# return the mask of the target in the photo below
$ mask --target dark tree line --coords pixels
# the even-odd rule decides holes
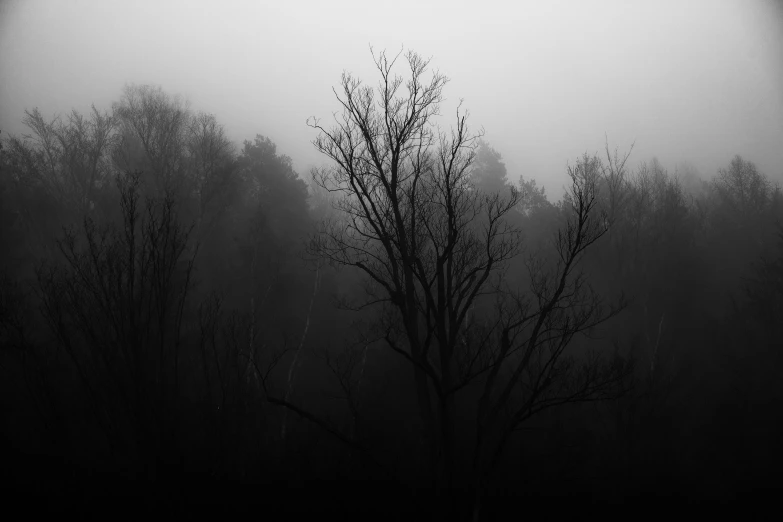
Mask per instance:
[[[329,162],[306,183],[268,137],[258,136],[236,148],[217,119],[154,87],[129,85],[111,109],[48,119],[36,109],[24,112],[29,134],[0,140],[1,245],[0,328],[4,449],[7,479],[21,490],[79,503],[76,484],[89,484],[95,498],[142,495],[137,510],[235,508],[248,502],[245,491],[284,512],[309,508],[318,512],[356,510],[362,498],[377,509],[444,519],[495,519],[550,494],[603,502],[645,494],[702,499],[775,487],[768,477],[780,461],[781,391],[781,264],[783,200],[779,188],[751,162],[736,155],[712,180],[684,182],[654,159],[632,167],[630,154],[610,150],[584,155],[568,165],[564,197],[553,203],[530,175],[509,176],[501,154],[472,129],[461,105],[448,129],[435,124],[448,80],[416,52],[373,55],[380,82],[368,84],[346,72],[335,92],[339,112],[330,124],[311,118],[315,146]],[[282,500],[293,488],[314,492],[308,506]]]

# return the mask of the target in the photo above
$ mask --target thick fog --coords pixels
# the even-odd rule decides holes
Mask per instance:
[[[8,498],[27,514],[50,507],[89,519],[323,519],[488,521],[527,518],[626,520],[645,509],[679,513],[690,504],[721,510],[732,500],[747,520],[783,491],[783,141],[783,3],[745,0],[607,1],[200,1],[30,0],[0,3],[0,481]]]
[[[367,81],[376,81],[369,46],[394,52],[403,46],[433,58],[432,65],[451,78],[442,111],[451,116],[453,103],[463,98],[473,127],[484,127],[487,139],[504,157],[512,180],[535,177],[556,198],[561,192],[567,163],[583,152],[602,150],[606,135],[611,145],[626,149],[635,141],[633,164],[655,156],[670,170],[688,161],[704,177],[710,177],[736,153],[753,160],[761,171],[777,180],[783,173],[783,9],[780,3],[748,1],[533,2],[395,2],[393,8],[374,2],[336,2],[88,1],[4,1],[0,21],[0,128],[6,133],[23,133],[23,110],[38,107],[46,117],[95,105],[107,108],[120,97],[124,83],[160,85],[167,93],[182,95],[196,109],[214,113],[237,143],[262,133],[293,159],[296,170],[305,178],[310,166],[324,163],[310,143],[316,134],[304,124],[308,116],[329,117],[336,106],[332,92],[345,68]]]

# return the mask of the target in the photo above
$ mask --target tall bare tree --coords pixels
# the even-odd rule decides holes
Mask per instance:
[[[406,55],[411,77],[403,87],[403,78],[391,72],[397,58],[389,60],[383,52],[374,59],[382,78],[378,92],[347,73],[342,76],[342,93],[336,94],[345,111],[331,130],[312,120],[311,125],[321,132],[314,146],[337,163],[335,168],[315,172],[316,182],[327,190],[343,193],[336,206],[348,217],[347,222],[326,223],[311,245],[314,252],[338,264],[354,266],[367,275],[372,283],[368,288],[371,302],[383,306],[388,315],[383,327],[383,337],[390,348],[412,362],[418,404],[434,457],[444,450],[443,464],[450,465],[453,442],[454,388],[457,383],[457,350],[469,309],[495,273],[518,251],[519,234],[502,219],[516,205],[518,194],[513,190],[509,199],[472,190],[469,177],[479,138],[467,128],[467,114],[458,109],[456,126],[449,135],[440,131],[434,123],[448,78],[437,73],[425,79],[429,61],[410,51]],[[480,218],[484,226],[475,226]]]
[[[177,97],[171,97],[160,88],[147,85],[129,85],[125,87],[121,101],[114,105],[114,110],[119,119],[124,145],[116,151],[115,161],[121,169],[144,171],[150,182],[150,188],[155,187],[158,196],[168,192],[181,190],[187,169],[185,146],[191,127],[191,114],[187,104]]]
[[[334,203],[342,218],[325,221],[310,243],[311,253],[332,263],[355,268],[367,276],[367,299],[357,307],[379,307],[378,336],[388,347],[410,363],[419,411],[425,430],[436,485],[451,486],[456,463],[456,434],[470,397],[478,400],[473,423],[475,430],[474,477],[488,473],[516,426],[539,411],[561,403],[598,398],[617,381],[621,372],[590,357],[576,362],[564,351],[575,335],[601,323],[619,309],[605,309],[578,266],[587,249],[604,235],[609,223],[598,211],[596,195],[600,160],[587,157],[569,172],[573,185],[563,206],[563,227],[555,240],[555,266],[530,261],[530,295],[521,295],[504,286],[504,270],[522,249],[520,233],[507,218],[522,196],[513,186],[506,197],[477,191],[470,180],[480,136],[469,131],[466,112],[458,107],[455,126],[446,133],[435,124],[447,78],[439,73],[428,74],[429,61],[412,51],[405,53],[409,74],[407,80],[392,72],[399,55],[390,60],[383,52],[373,57],[381,78],[377,90],[345,72],[336,96],[343,109],[332,128],[310,119],[309,125],[320,132],[313,145],[334,162],[332,167],[313,171],[315,183],[340,196]],[[487,315],[481,329],[472,318],[478,303],[497,302],[497,313]]]
[[[16,173],[15,183],[39,187],[66,211],[80,217],[94,208],[100,190],[110,183],[113,172],[110,154],[116,140],[116,120],[113,114],[98,111],[94,106],[88,118],[76,111],[72,111],[66,119],[57,116],[48,122],[38,109],[26,111],[23,121],[32,132],[20,138],[11,137],[9,141],[8,162]]]
[[[123,173],[117,180],[123,221],[121,225],[102,226],[89,217],[84,218],[82,230],[66,229],[58,245],[60,260],[39,265],[37,275],[43,315],[76,373],[90,401],[95,418],[101,427],[113,452],[142,450],[157,458],[165,453],[160,447],[161,441],[171,436],[172,424],[170,414],[180,392],[183,318],[191,289],[195,252],[190,256],[186,253],[191,230],[178,224],[175,201],[170,196],[160,200],[149,200],[142,206],[139,173]],[[126,441],[128,432],[135,440]]]
[[[192,194],[197,200],[196,232],[200,239],[204,229],[208,230],[215,224],[216,218],[225,208],[223,197],[230,191],[231,183],[236,177],[235,158],[236,154],[233,145],[227,137],[223,126],[218,123],[214,115],[200,112],[190,118],[185,144],[190,165],[188,177],[192,188]]]

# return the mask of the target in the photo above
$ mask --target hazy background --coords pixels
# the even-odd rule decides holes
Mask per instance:
[[[567,163],[583,152],[602,149],[606,132],[611,145],[626,149],[635,140],[633,164],[656,156],[671,171],[681,161],[689,161],[704,176],[711,176],[737,153],[756,163],[760,170],[778,181],[783,174],[783,3],[768,1],[546,1],[518,2],[400,1],[392,2],[344,1],[203,1],[25,0],[0,3],[0,129],[5,133],[23,133],[23,110],[38,106],[44,115],[88,110],[91,102],[104,109],[119,98],[124,83],[155,84],[190,101],[192,108],[214,113],[237,143],[261,133],[271,138],[305,178],[310,166],[324,162],[309,143],[316,134],[304,124],[310,115],[329,119],[338,106],[331,91],[345,68],[366,80],[377,81],[368,45],[395,53],[403,46],[433,58],[433,65],[451,78],[443,108],[448,116],[463,97],[474,127],[484,126],[488,142],[504,155],[512,182],[521,175],[536,178],[554,198],[560,195]]]

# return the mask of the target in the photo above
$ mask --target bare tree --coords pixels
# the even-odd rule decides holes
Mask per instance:
[[[383,52],[373,57],[381,78],[377,90],[344,72],[336,97],[343,109],[330,129],[314,118],[308,124],[320,132],[313,145],[335,163],[333,167],[313,171],[315,183],[338,196],[335,205],[342,217],[325,221],[310,243],[310,253],[337,265],[352,267],[366,274],[368,299],[355,307],[379,307],[378,336],[388,347],[410,363],[419,412],[427,439],[435,485],[450,487],[457,458],[455,451],[458,409],[464,410],[470,402],[457,399],[478,394],[473,476],[482,477],[489,473],[514,429],[540,410],[568,402],[596,399],[609,392],[620,376],[617,366],[603,364],[597,356],[575,361],[565,351],[576,334],[589,330],[617,312],[617,307],[604,308],[578,267],[587,249],[604,235],[609,222],[598,212],[596,194],[601,165],[597,158],[585,158],[569,171],[573,185],[562,209],[565,222],[555,242],[556,262],[553,268],[530,258],[531,295],[521,295],[503,285],[505,270],[521,251],[520,233],[506,217],[519,202],[522,195],[513,187],[506,198],[476,190],[469,179],[480,136],[469,131],[466,112],[458,107],[456,126],[446,133],[435,124],[447,78],[437,72],[428,77],[429,61],[410,51],[404,55],[410,72],[407,81],[392,72],[399,55],[390,60]],[[488,315],[481,329],[471,317],[487,299],[496,301],[498,314]]]
[[[172,436],[172,425],[169,414],[179,392],[183,316],[192,284],[194,258],[186,255],[190,231],[178,224],[174,200],[170,196],[160,201],[148,200],[144,211],[141,204],[138,173],[127,173],[117,179],[123,220],[121,226],[100,226],[86,216],[81,232],[67,229],[57,246],[62,261],[40,265],[37,272],[43,315],[74,369],[89,399],[96,420],[104,431],[113,452],[142,451],[142,455],[158,457],[164,454],[160,444]],[[132,440],[125,438],[129,432],[133,435]]]
[[[618,356],[607,358],[594,351],[576,354],[569,347],[577,334],[589,332],[621,311],[626,304],[623,298],[608,305],[593,289],[580,265],[590,247],[602,238],[609,230],[609,221],[598,205],[597,192],[602,166],[599,158],[584,155],[568,173],[572,183],[561,206],[565,222],[557,233],[554,245],[555,261],[550,264],[535,256],[530,256],[526,263],[530,278],[530,289],[527,294],[503,293],[498,306],[499,335],[496,345],[488,349],[482,367],[466,375],[471,378],[480,372],[488,372],[481,384],[473,459],[473,471],[478,487],[495,467],[511,436],[524,422],[543,410],[569,403],[601,400],[615,395],[631,371],[630,365]]]
[[[34,133],[24,136],[24,141],[11,138],[11,153],[23,163],[25,158],[29,161],[27,173],[43,186],[60,204],[84,214],[95,204],[95,192],[109,180],[111,169],[108,153],[114,143],[116,122],[112,114],[99,112],[93,105],[89,120],[75,110],[68,116],[67,123],[57,116],[52,121],[46,121],[38,109],[25,112],[24,122]]]
[[[190,181],[193,187],[193,193],[198,202],[198,209],[196,229],[197,235],[201,236],[202,225],[208,229],[215,222],[214,218],[205,223],[205,219],[221,211],[220,199],[228,190],[230,182],[236,173],[234,163],[235,153],[234,146],[227,137],[223,128],[212,114],[198,113],[190,119],[186,140],[186,148],[190,162]]]
[[[149,189],[156,189],[157,195],[163,195],[166,191],[177,192],[181,190],[187,170],[187,164],[184,146],[190,129],[191,115],[187,104],[177,97],[171,97],[160,88],[147,85],[129,85],[125,87],[121,101],[114,105],[114,110],[119,119],[123,138],[123,146],[117,149],[114,160],[120,168],[128,170],[140,170],[150,177]]]
[[[336,96],[345,110],[332,130],[313,120],[310,124],[321,132],[314,146],[337,163],[335,168],[315,172],[316,182],[327,190],[343,194],[336,206],[348,218],[344,223],[327,223],[311,243],[312,252],[333,262],[358,268],[370,278],[370,303],[383,304],[394,319],[387,322],[383,336],[389,347],[411,362],[419,407],[434,459],[443,467],[442,473],[447,477],[452,460],[453,438],[454,394],[457,381],[457,351],[468,310],[488,283],[518,251],[519,234],[502,219],[517,203],[518,193],[513,189],[509,200],[472,190],[469,177],[479,137],[467,128],[467,114],[458,109],[456,126],[449,135],[440,131],[434,124],[447,78],[436,72],[429,81],[425,77],[429,61],[410,51],[406,55],[411,75],[403,90],[403,78],[391,73],[395,62],[382,53],[374,60],[382,77],[379,92],[344,73],[341,93]]]

